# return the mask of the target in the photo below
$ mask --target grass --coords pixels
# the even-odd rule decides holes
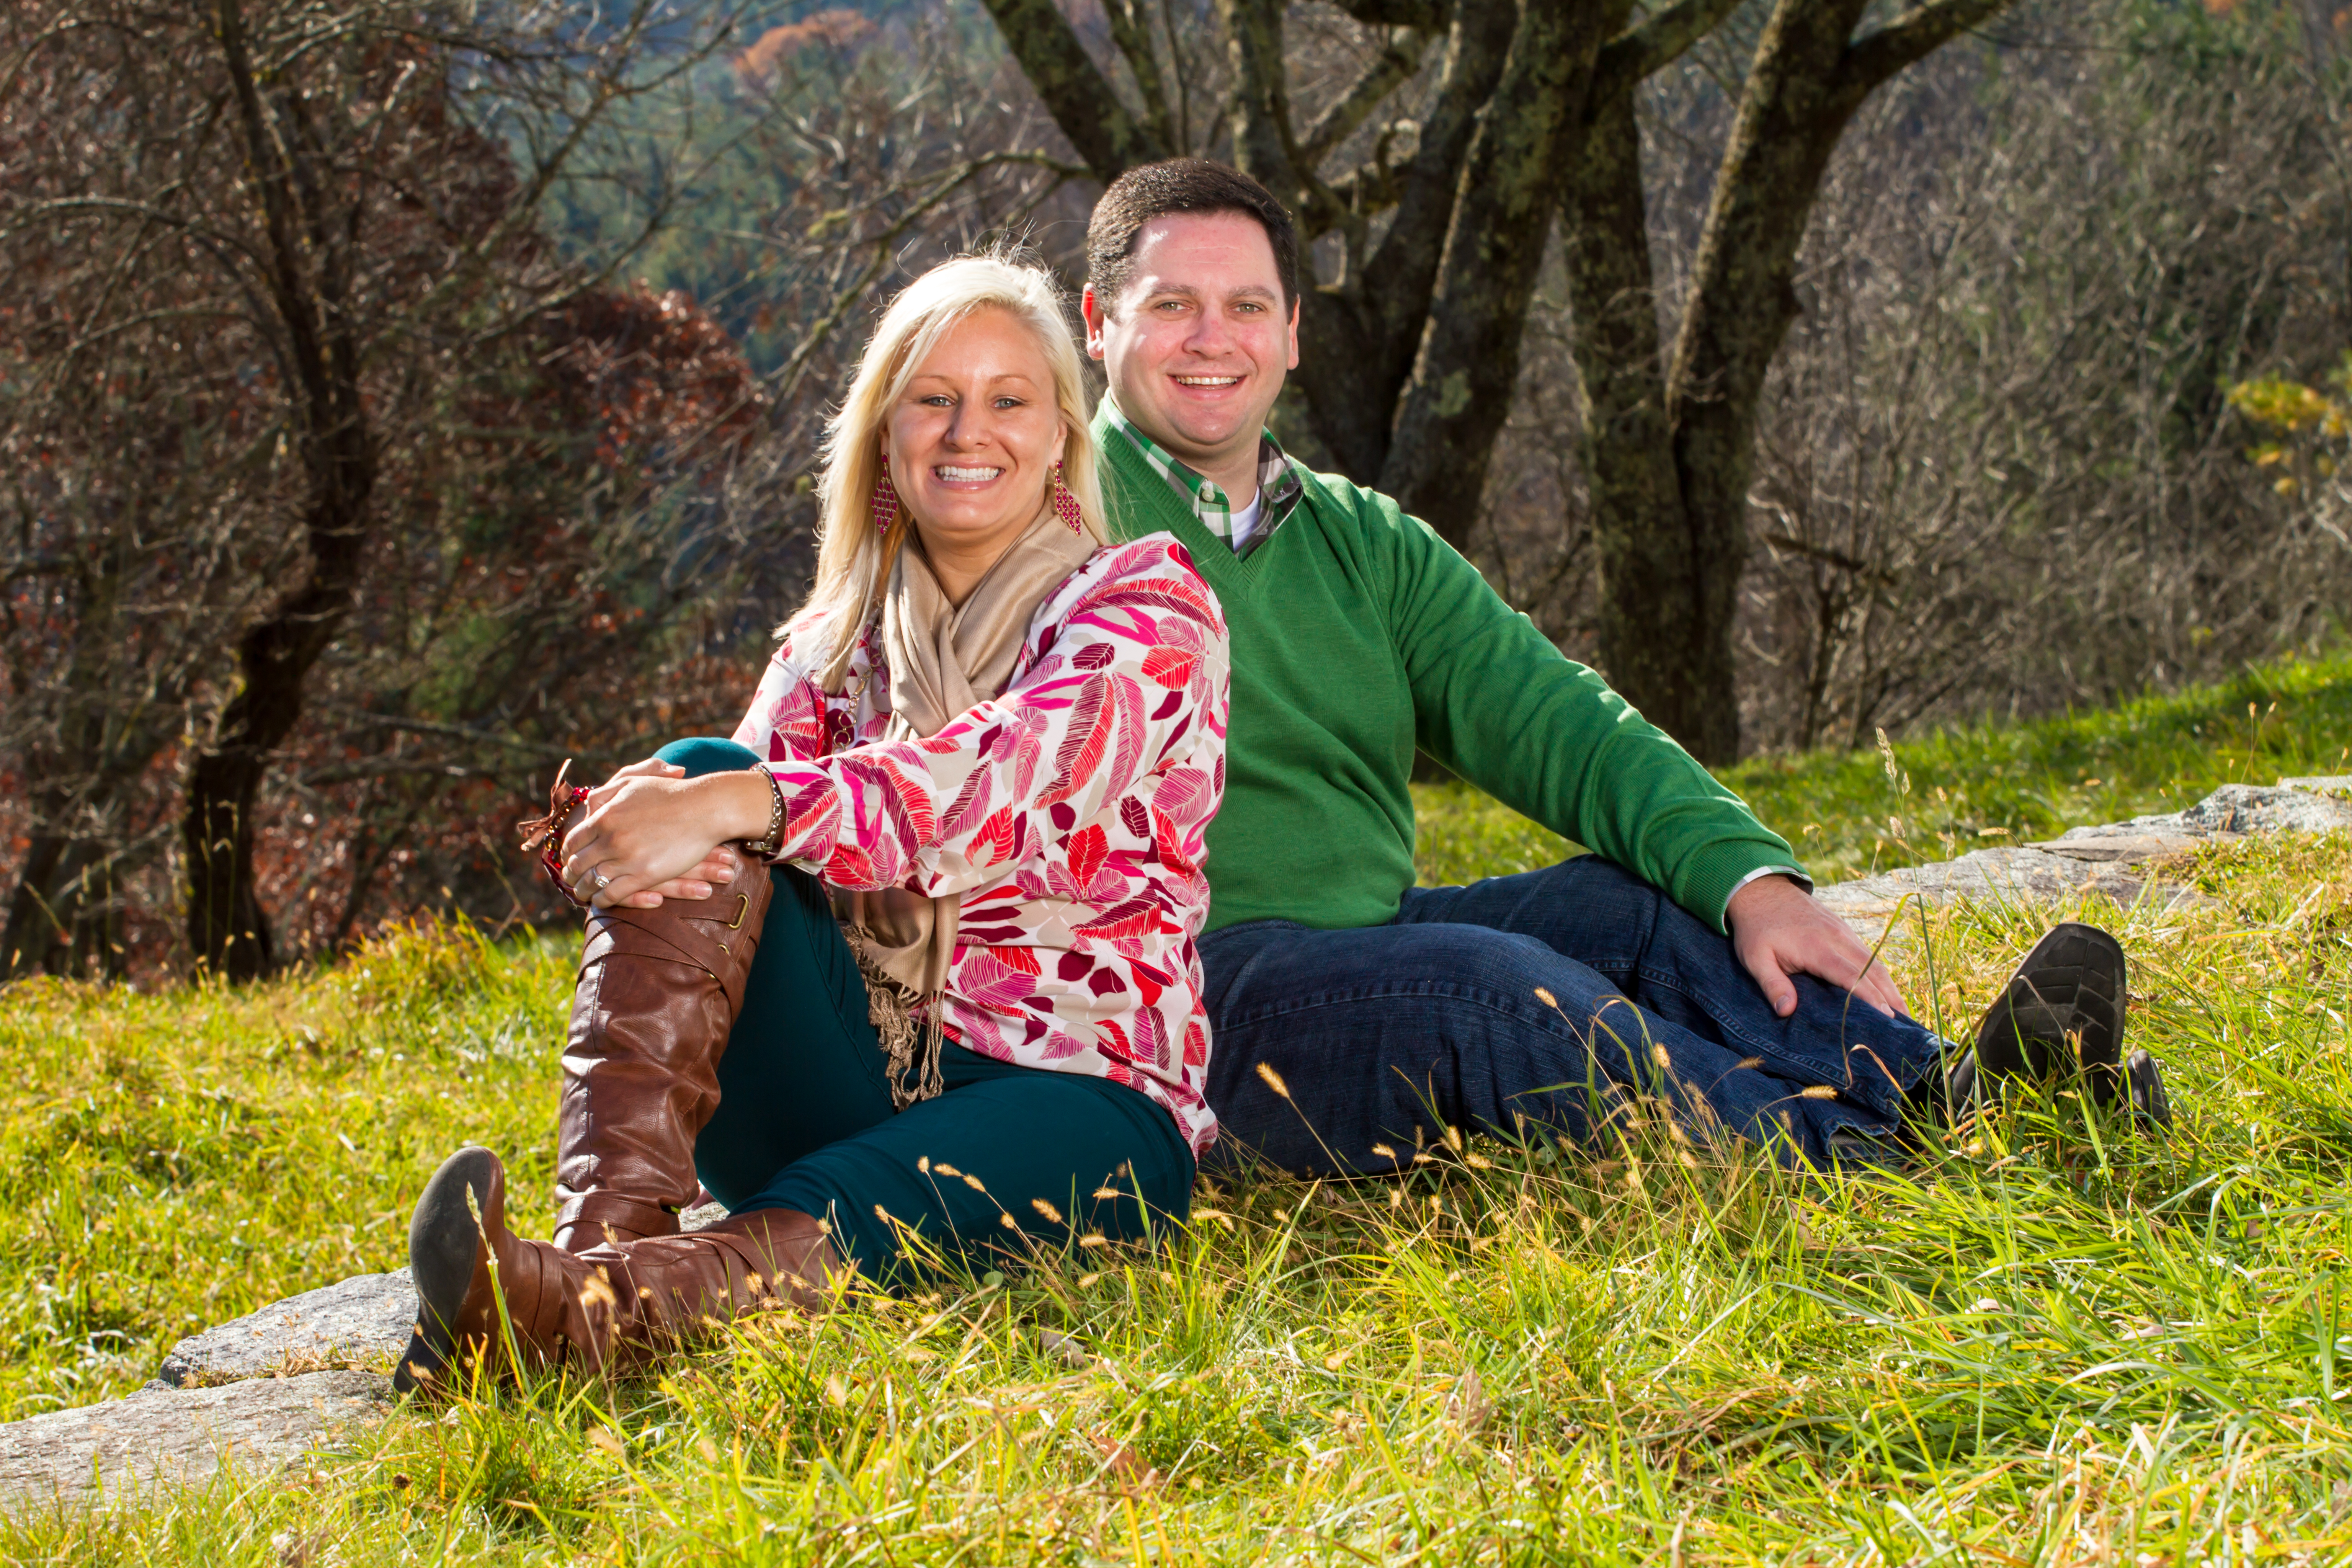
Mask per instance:
[[[0,1524],[6,1562],[1389,1563],[2352,1562],[2352,1310],[2337,1282],[2352,1232],[2344,1179],[2352,1140],[2352,843],[2340,837],[2219,847],[2186,870],[2217,903],[2181,916],[2105,910],[2136,961],[2134,1037],[2166,1059],[2183,1116],[2175,1137],[2153,1149],[2065,1097],[2021,1103],[1990,1118],[1911,1179],[1807,1184],[1735,1150],[1686,1149],[1650,1124],[1598,1155],[1472,1142],[1396,1182],[1202,1184],[1194,1229],[1153,1252],[1052,1260],[812,1321],[764,1316],[640,1381],[539,1383],[413,1413],[280,1479],[233,1475],[109,1512],[39,1510]],[[180,1334],[296,1290],[399,1262],[407,1205],[439,1156],[471,1138],[509,1154],[519,1225],[544,1226],[559,1037],[572,957],[563,947],[418,931],[378,943],[350,963],[257,987],[143,996],[45,982],[0,997],[0,1041],[16,1068],[0,1108],[0,1417],[127,1392]],[[2235,689],[2205,700],[1899,747],[1916,800],[2000,763],[1970,809],[2058,812],[2002,819],[2021,836],[2197,792],[2243,739],[2211,728],[2244,705]],[[1919,1005],[1969,1016],[2054,910],[1972,907],[1926,913],[1895,958]],[[1777,799],[1851,847],[1895,803],[1875,758],[1808,760],[1783,772]],[[2352,713],[2352,670],[2270,672],[2280,710],[2310,716],[2293,772],[2325,761],[2307,732]],[[1438,802],[1428,828],[1476,843]]]
[[[1794,847],[1818,879],[1833,880],[1989,845],[2026,843],[2074,826],[2181,809],[2227,783],[2273,784],[2278,777],[2352,771],[2352,654],[2251,668],[2233,681],[2030,724],[1941,730],[1893,747],[1914,788],[1906,803],[1890,795],[1880,754],[1874,751],[1757,757],[1719,775]],[[1570,847],[1563,840],[1464,784],[1417,786],[1420,880],[1433,886],[1550,865]]]

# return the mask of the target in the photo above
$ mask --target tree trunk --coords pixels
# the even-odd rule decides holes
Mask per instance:
[[[1733,637],[1741,573],[1747,553],[1747,495],[1756,408],[1770,363],[1799,309],[1791,285],[1796,258],[1822,174],[1850,112],[1837,68],[1867,0],[1780,0],[1759,44],[1700,243],[1692,290],[1669,377],[1669,406],[1695,589],[1681,658],[1688,680],[1678,738],[1700,759],[1716,763],[1737,759],[1739,737]]]
[[[1234,162],[1296,212],[1305,241],[1336,230],[1349,241],[1349,275],[1326,287],[1303,282],[1300,385],[1311,429],[1343,471],[1363,483],[1378,482],[1458,544],[1474,521],[1489,457],[1509,411],[1525,315],[1602,29],[1601,13],[1579,0],[1462,0],[1453,7],[1358,2],[1342,6],[1366,24],[1446,29],[1446,59],[1412,158],[1328,177],[1317,166],[1405,75],[1385,52],[1338,101],[1360,108],[1341,129],[1318,134],[1293,124],[1284,40],[1286,0],[1218,0],[1235,78],[1228,121]],[[1106,183],[1145,156],[1165,156],[1144,126],[1163,119],[1149,102],[1141,118],[1129,112],[1052,0],[983,0],[1013,55],[1062,131]],[[1143,36],[1112,16],[1114,42],[1134,60]],[[1148,100],[1158,68],[1138,68],[1139,92]],[[1372,217],[1389,213],[1378,245],[1370,238]]]
[[[1686,646],[1664,655],[1684,672],[1660,721],[1696,755],[1712,763],[1736,760],[1739,739],[1733,637],[1748,540],[1747,501],[1756,413],[1770,364],[1799,310],[1792,286],[1797,259],[1823,173],[1853,114],[1881,83],[1963,30],[2000,13],[2012,0],[1929,0],[1858,41],[1852,38],[1869,0],[1778,0],[1757,47],[1701,238],[1690,297],[1675,348],[1666,402],[1693,585],[1685,624],[1658,632]]]
[[[260,977],[274,966],[271,940],[254,881],[253,849],[259,786],[271,757],[299,719],[304,679],[337,634],[356,598],[376,460],[360,386],[359,350],[352,321],[350,232],[360,195],[332,191],[302,102],[289,97],[276,115],[265,105],[245,37],[238,0],[218,0],[218,37],[236,97],[255,194],[262,207],[270,295],[281,356],[291,371],[294,420],[309,489],[301,525],[310,557],[308,578],[239,640],[240,687],[223,712],[214,739],[189,769],[183,827],[189,877],[188,936],[198,968],[238,981]],[[327,205],[338,195],[355,206],[339,213]]]
[[[1503,72],[1468,151],[1413,374],[1404,391],[1378,486],[1458,549],[1479,515],[1488,462],[1517,390],[1525,320],[1569,170],[1580,161],[1586,93],[1608,23],[1607,9],[1575,0],[1528,0]]]
[[[1562,234],[1577,362],[1586,400],[1585,458],[1601,587],[1598,636],[1600,662],[1612,685],[1648,718],[1696,751],[1707,734],[1703,681],[1689,631],[1703,623],[1693,541],[1675,465],[1648,228],[1632,81],[1593,104],[1590,127],[1566,195]]]
[[[312,557],[310,580],[268,618],[248,630],[238,649],[241,688],[223,712],[215,742],[198,755],[189,772],[183,829],[189,875],[188,935],[194,959],[205,970],[239,982],[268,974],[276,959],[255,884],[252,858],[258,792],[272,755],[299,721],[304,679],[336,635],[354,601],[364,540],[363,517],[374,470],[364,431],[354,420],[331,434],[321,462],[324,492],[314,502],[308,533]]]
[[[1434,107],[1421,128],[1419,146],[1405,169],[1388,235],[1338,287],[1309,289],[1302,306],[1300,369],[1292,374],[1306,398],[1313,428],[1343,472],[1368,483],[1381,473],[1388,457],[1398,404],[1413,372],[1444,257],[1464,160],[1506,66],[1517,24],[1514,5],[1490,3],[1457,5],[1452,15]]]
[[[5,947],[6,962],[0,973],[12,976],[40,972],[61,973],[69,972],[77,920],[67,898],[77,881],[67,861],[73,845],[62,837],[44,834],[33,837],[10,902],[5,937],[0,937],[0,947]]]
[[[126,523],[88,552],[68,579],[77,611],[50,735],[27,756],[26,773],[39,782],[29,793],[30,842],[10,897],[5,931],[0,932],[0,977],[43,972],[117,976],[124,971],[120,885],[152,849],[129,845],[138,781],[176,735],[192,666],[175,661],[161,668],[126,669],[121,655],[141,641],[121,606],[141,597],[141,527]]]

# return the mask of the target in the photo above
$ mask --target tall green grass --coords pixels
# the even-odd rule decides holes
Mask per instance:
[[[2329,1563],[2352,1560],[2352,1310],[2339,1286],[2352,1229],[2352,843],[2343,838],[2224,847],[2187,870],[2215,902],[2188,913],[2086,909],[2120,931],[2136,965],[2132,1037],[2166,1060],[2182,1116],[2171,1140],[2152,1145],[2066,1095],[2024,1100],[1989,1117],[1907,1178],[1798,1181],[1740,1149],[1685,1145],[1651,1121],[1599,1152],[1469,1142],[1391,1182],[1202,1184],[1193,1229],[1156,1251],[1043,1259],[816,1320],[763,1316],[635,1380],[541,1382],[415,1411],[284,1478],[234,1476],[107,1512],[37,1510],[0,1524],[0,1560],[59,1563]],[[542,1227],[568,951],[419,931],[376,944],[351,963],[258,987],[141,996],[45,983],[0,993],[0,1040],[17,1067],[0,1104],[0,1415],[134,1387],[180,1332],[354,1271],[396,1264],[408,1203],[438,1157],[470,1138],[509,1155],[520,1225]],[[1920,1006],[1970,1016],[2056,909],[1964,908],[1915,914],[1897,973]],[[1896,810],[1882,771],[1838,820]],[[1917,802],[1931,775],[1906,746]]]

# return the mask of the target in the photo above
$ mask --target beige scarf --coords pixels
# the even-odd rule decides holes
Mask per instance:
[[[893,708],[882,739],[890,742],[929,737],[975,705],[1002,694],[1038,605],[1095,552],[1093,541],[1068,529],[1048,506],[1024,533],[999,557],[959,606],[950,602],[914,535],[899,552],[881,608],[881,631]],[[902,889],[837,892],[835,910],[868,984],[870,1013],[891,1058],[893,1099],[900,1106],[939,1093],[940,994],[945,986],[959,927],[961,893],[930,899]],[[908,1005],[919,998],[929,998],[931,1021],[914,1089],[902,1089],[901,1075],[917,1065]]]

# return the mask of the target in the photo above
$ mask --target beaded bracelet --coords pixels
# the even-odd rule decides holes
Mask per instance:
[[[770,786],[772,794],[772,812],[766,834],[760,840],[744,842],[743,848],[747,854],[765,859],[772,858],[780,846],[785,814],[780,782],[764,763],[756,762],[747,770],[761,773]]]

